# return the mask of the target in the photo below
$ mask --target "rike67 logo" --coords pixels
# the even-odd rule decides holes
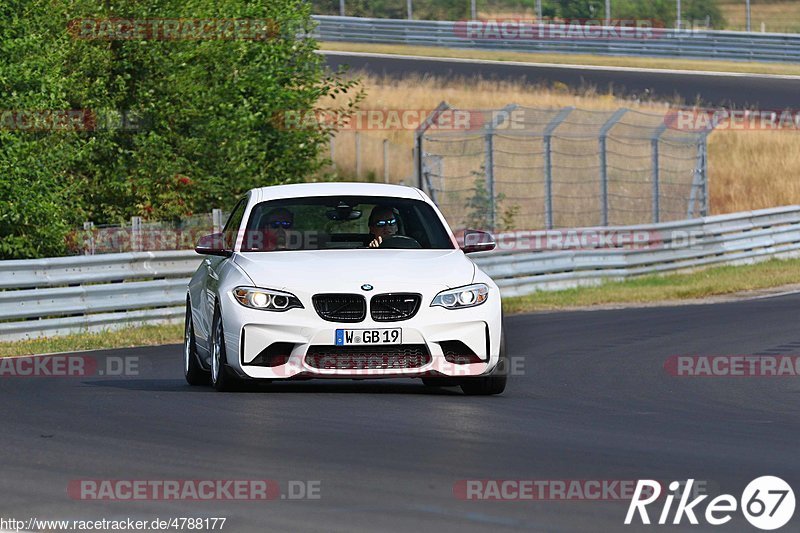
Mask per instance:
[[[699,524],[698,514],[710,525],[722,525],[731,521],[738,507],[752,526],[762,530],[775,530],[787,524],[794,514],[795,506],[795,495],[790,485],[780,478],[772,476],[762,476],[750,482],[744,490],[739,501],[731,494],[721,494],[707,502],[704,513],[700,513],[701,504],[709,495],[700,495],[691,500],[693,479],[687,481],[683,490],[683,483],[676,481],[671,482],[668,487],[671,494],[667,494],[656,523],[662,525],[669,523],[679,525],[684,517],[693,525]],[[660,482],[653,480],[639,480],[630,503],[624,523],[629,526],[637,514],[643,524],[652,524],[646,507],[657,501],[662,495],[662,488]],[[672,505],[677,494],[679,500],[671,522],[669,522]]]

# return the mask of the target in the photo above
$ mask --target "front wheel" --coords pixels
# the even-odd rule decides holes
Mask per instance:
[[[213,323],[212,332],[211,382],[213,387],[218,391],[231,391],[237,389],[238,381],[228,368],[223,329],[222,320],[219,310],[215,314]]]
[[[194,333],[192,316],[190,304],[187,299],[187,305],[185,321],[185,330],[183,350],[184,360],[184,375],[188,384],[194,386],[209,385],[210,373],[202,368],[199,362],[196,347],[196,342]]]

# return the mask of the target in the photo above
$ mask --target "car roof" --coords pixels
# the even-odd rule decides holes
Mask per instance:
[[[324,182],[320,183],[304,183],[281,185],[258,188],[252,191],[258,193],[259,201],[303,197],[326,196],[377,196],[425,200],[425,196],[417,189],[413,187],[400,185],[353,182]]]

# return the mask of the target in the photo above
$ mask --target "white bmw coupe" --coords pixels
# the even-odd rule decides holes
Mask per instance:
[[[243,381],[268,381],[319,378],[420,378],[427,386],[460,386],[465,394],[489,395],[504,392],[508,368],[504,347],[500,293],[495,283],[464,254],[494,249],[491,234],[467,230],[461,247],[438,209],[421,190],[404,186],[357,183],[309,183],[252,189],[238,201],[221,233],[202,237],[195,251],[206,256],[188,285],[183,364],[187,382],[193,385],[212,384],[217,390],[231,390]]]

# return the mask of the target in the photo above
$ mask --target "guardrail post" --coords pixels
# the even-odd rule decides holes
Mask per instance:
[[[552,160],[551,139],[555,130],[567,117],[575,108],[572,105],[561,109],[545,128],[543,136],[544,152],[545,197],[545,225],[548,230],[553,229],[553,202],[552,179]]]
[[[602,127],[599,134],[600,173],[601,226],[608,226],[609,217],[608,216],[608,186],[607,163],[606,138],[610,130],[621,118],[628,110],[627,108],[620,108],[608,119]]]
[[[222,209],[212,209],[212,233],[221,233],[223,226],[222,213]]]
[[[332,166],[334,170],[336,169],[335,152],[335,137],[332,133],[329,137],[329,145],[330,157],[332,164]]]
[[[131,251],[141,251],[142,242],[142,218],[138,216],[131,217],[131,224],[130,245]]]
[[[651,139],[652,173],[652,222],[657,224],[660,220],[660,165],[659,142],[660,137],[666,129],[666,121],[656,129]]]

